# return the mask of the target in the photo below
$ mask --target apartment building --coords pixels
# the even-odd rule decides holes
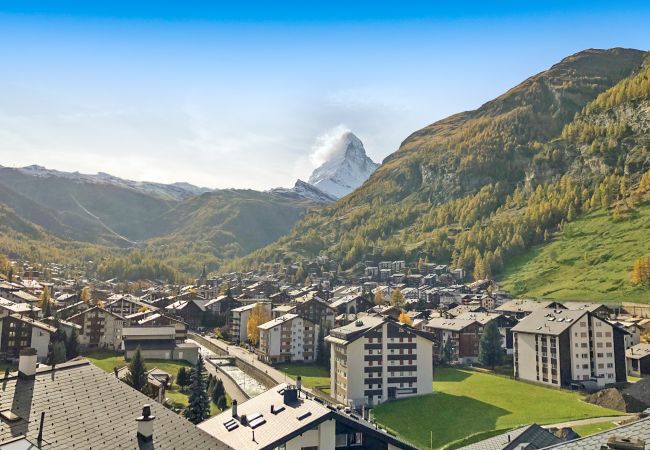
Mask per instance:
[[[246,341],[248,336],[247,329],[248,321],[252,311],[258,303],[253,303],[233,309],[231,311],[231,333],[237,343],[244,342]],[[259,302],[269,315],[271,316],[271,302]]]
[[[317,340],[320,327],[313,322],[296,314],[286,314],[277,318],[258,326],[260,330],[260,345],[256,352],[261,360],[268,363],[305,362],[315,361],[317,354]]]
[[[81,347],[85,349],[92,348],[105,348],[115,350],[121,349],[122,345],[122,330],[126,323],[126,318],[99,307],[93,307],[68,318],[69,322],[79,325],[81,328],[79,332],[79,343]]]
[[[553,309],[543,308],[532,312],[512,329],[514,345],[514,377],[526,380],[557,386],[569,386],[573,383],[594,382],[600,387],[610,383],[626,381],[624,330],[606,321],[589,311],[583,310]]]
[[[386,401],[416,395],[431,393],[433,368],[432,351],[433,337],[430,333],[418,330],[400,323],[389,317],[374,315],[362,315],[357,321],[332,330],[325,340],[331,345],[331,396],[339,402],[359,409],[362,405],[376,405]]]

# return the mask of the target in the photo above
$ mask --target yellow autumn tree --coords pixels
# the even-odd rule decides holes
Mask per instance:
[[[247,323],[247,335],[248,339],[253,345],[257,345],[259,343],[260,335],[260,331],[258,328],[258,326],[271,320],[270,314],[267,311],[262,304],[258,302],[255,306],[251,312],[250,316]]]
[[[379,289],[375,292],[374,297],[374,304],[377,305],[381,305],[385,303],[385,298],[382,290]]]
[[[391,298],[390,302],[392,306],[403,307],[405,303],[405,298],[404,296],[398,288],[395,288],[391,294]]]
[[[412,325],[413,323],[413,321],[411,317],[404,311],[402,311],[398,319],[400,323],[408,325]]]
[[[84,287],[81,292],[80,296],[80,300],[86,303],[90,303],[91,301],[91,293],[89,288],[88,287]]]
[[[645,284],[650,283],[650,256],[643,256],[634,262],[630,276],[633,283],[638,284]]]

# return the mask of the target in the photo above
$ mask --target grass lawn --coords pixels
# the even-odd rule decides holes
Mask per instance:
[[[300,374],[303,385],[309,388],[312,388],[316,386],[330,386],[330,378],[328,369],[316,364],[282,364],[274,367],[278,370],[285,373],[290,377],[294,379]]]
[[[112,373],[115,368],[120,368],[128,364],[121,354],[114,352],[102,350],[98,350],[84,356],[95,365],[107,372]],[[145,360],[147,371],[155,367],[172,375],[176,379],[179,370],[182,366],[188,368],[192,366],[189,362],[182,360]],[[181,409],[187,406],[189,397],[186,393],[181,391],[179,386],[173,383],[170,389],[167,390],[166,396],[172,404],[173,408],[177,409]],[[211,401],[211,416],[220,413],[215,404]],[[230,406],[230,397],[226,395],[228,404]]]
[[[391,402],[374,408],[373,412],[376,420],[399,434],[405,439],[422,448],[429,448],[430,432],[433,431],[433,447],[437,448],[478,433],[485,433],[495,430],[505,430],[529,423],[548,424],[593,417],[620,415],[622,413],[583,402],[581,396],[577,393],[534,385],[500,376],[450,368],[436,368],[433,382],[434,394]]]
[[[644,204],[622,221],[615,221],[609,211],[600,210],[584,215],[567,226],[564,232],[550,242],[530,249],[524,253],[507,261],[501,287],[516,296],[565,300],[587,300],[618,304],[622,301],[650,302],[650,288],[631,284],[629,274],[635,260],[642,256],[650,254],[650,240],[647,235],[650,228],[650,204]]]
[[[573,427],[571,428],[582,437],[588,436],[594,434],[608,430],[616,427],[617,425],[612,422],[603,422]]]

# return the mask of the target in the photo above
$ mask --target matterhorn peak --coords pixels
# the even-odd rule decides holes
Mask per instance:
[[[325,160],[310,176],[309,183],[324,192],[336,198],[340,198],[351,192],[365,182],[378,166],[366,154],[362,141],[352,132],[346,131],[330,143],[330,148],[325,149]]]

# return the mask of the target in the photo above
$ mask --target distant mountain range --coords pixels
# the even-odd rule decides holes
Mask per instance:
[[[176,260],[175,266],[187,272],[197,269],[207,259],[213,267],[223,260],[241,256],[270,243],[287,233],[305,210],[336,201],[337,197],[299,179],[292,188],[278,188],[263,192],[241,189],[211,189],[186,183],[168,184],[127,180],[106,173],[88,174],[64,172],[33,165],[19,168],[0,167],[0,200],[5,226],[0,232],[7,236],[13,233],[31,239],[38,238],[65,247],[65,242],[85,243],[110,248],[142,248],[166,260]],[[340,153],[334,152],[335,163],[349,169],[354,161],[342,161]],[[336,171],[331,172],[332,180],[344,180]],[[360,180],[358,176],[345,186],[350,186]],[[193,258],[192,254],[201,255],[199,259]],[[360,151],[365,155],[362,145]]]

